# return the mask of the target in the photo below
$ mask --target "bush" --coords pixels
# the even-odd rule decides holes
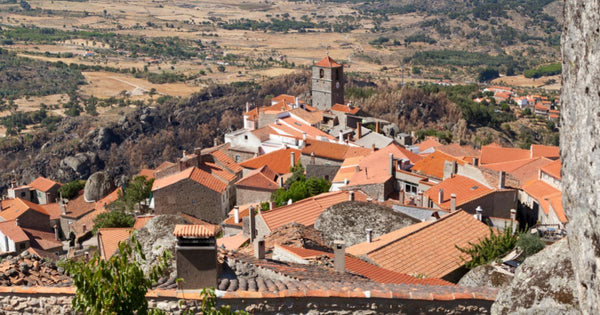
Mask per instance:
[[[65,184],[59,189],[59,193],[61,194],[63,198],[70,199],[78,194],[79,191],[85,187],[85,181],[81,180],[76,180]]]
[[[554,63],[556,64],[552,64],[539,67],[535,69],[531,69],[524,72],[524,76],[528,78],[539,78],[543,76],[548,76],[557,75],[561,73],[562,71],[562,64],[560,63]]]
[[[545,248],[545,244],[541,238],[537,234],[533,234],[527,231],[520,235],[519,239],[516,245],[522,250],[526,257],[533,255]]]
[[[479,82],[487,82],[499,77],[499,72],[497,69],[491,68],[486,68],[479,71],[478,78]]]
[[[99,214],[93,221],[94,223],[93,231],[94,235],[100,228],[109,228],[132,227],[136,221],[134,216],[123,211],[116,211],[110,211]]]
[[[461,260],[465,263],[466,268],[471,269],[488,263],[499,257],[508,253],[516,246],[519,235],[513,231],[513,224],[504,227],[504,230],[495,232],[490,226],[490,235],[481,240],[476,244],[469,242],[469,246],[463,247],[456,246],[457,249],[463,253],[468,255],[471,259],[465,259],[461,256]]]

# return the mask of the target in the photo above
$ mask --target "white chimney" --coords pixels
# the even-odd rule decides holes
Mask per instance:
[[[438,194],[438,204],[442,204],[444,199],[444,193],[443,189],[439,189]]]
[[[451,196],[451,205],[450,212],[452,212],[456,211],[456,194],[452,193]]]
[[[186,150],[183,150],[182,153],[182,157],[185,158],[187,154],[186,155]]]
[[[511,222],[514,222],[516,220],[516,216],[517,210],[515,209],[511,209],[510,212],[510,218]]]
[[[372,203],[373,201],[373,199],[369,197],[366,199],[367,203]]]
[[[55,224],[53,227],[53,228],[55,235],[56,240],[60,241],[60,235],[58,225]]]
[[[480,205],[476,209],[476,213],[475,217],[478,221],[482,221],[483,223],[483,217],[482,212],[483,214],[483,210]]]
[[[307,139],[307,133],[306,132],[302,132],[302,136],[304,141],[308,140]]]
[[[344,241],[338,240],[334,242],[334,269],[337,271],[341,272],[345,272],[345,245]]]
[[[234,223],[238,224],[240,223],[239,220],[239,206],[235,205],[237,206],[234,206]]]
[[[246,112],[249,112],[249,102],[246,102]]]
[[[20,226],[20,223],[18,218],[15,219],[15,224],[16,226]]]
[[[349,179],[345,178],[344,181],[344,185],[348,185],[349,183]]]
[[[367,243],[371,243],[372,241],[372,232],[373,230],[369,228],[367,229],[366,230],[366,241]]]
[[[343,133],[340,129],[339,134],[339,140],[338,138],[339,143],[343,143]]]
[[[290,165],[291,167],[295,166],[295,152],[292,151],[290,155]]]
[[[350,201],[354,201],[354,190],[353,192],[352,190],[348,192],[349,200]]]
[[[278,176],[278,181],[279,187],[283,187],[284,183],[283,178],[283,176]]]
[[[297,97],[295,97],[295,108],[299,108],[299,98]]]

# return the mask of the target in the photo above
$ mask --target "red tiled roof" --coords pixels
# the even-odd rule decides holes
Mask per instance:
[[[325,193],[298,201],[290,205],[283,206],[260,214],[270,231],[274,230],[289,223],[294,222],[307,226],[312,226],[322,212],[331,206],[349,200],[349,193],[346,191],[338,191]],[[366,202],[368,196],[359,191],[354,191],[354,200]]]
[[[0,222],[0,232],[1,232],[10,239],[14,242],[17,243],[27,241],[29,240],[28,236],[25,233],[20,227],[16,225],[16,221],[14,220],[10,220],[8,221]]]
[[[482,147],[481,152],[480,165],[503,162],[519,160],[523,160],[531,158],[530,150],[519,149],[515,148],[505,148],[498,145],[488,145]]]
[[[256,208],[260,206],[259,204],[245,204],[247,205],[243,205],[239,206],[239,223],[235,223],[234,210],[229,211],[229,217],[223,221],[223,224],[230,225],[238,226],[241,227],[242,225],[242,218],[245,217],[249,216],[249,209],[252,205]]]
[[[155,217],[154,215],[145,215],[143,216],[137,216],[133,227],[134,230],[138,230],[144,227],[151,219]]]
[[[212,175],[217,176],[222,179],[228,182],[230,182],[236,179],[236,175],[226,170],[218,165],[214,163],[207,162],[203,162],[198,168]]]
[[[72,218],[78,218],[94,210],[96,206],[96,202],[86,202],[84,196],[84,191],[83,189],[78,192],[78,195],[74,199],[70,199],[65,206],[66,213],[65,216]]]
[[[155,177],[155,175],[154,170],[150,169],[141,169],[138,175],[140,176],[144,176],[148,179],[154,179]]]
[[[285,94],[281,94],[277,96],[276,96],[271,99],[271,102],[277,102],[275,103],[281,102],[290,103],[295,103],[296,99],[296,97],[291,95]]]
[[[356,107],[351,107],[346,105],[335,103],[331,108],[332,111],[337,111],[346,113],[351,114],[355,114],[359,112],[360,110],[360,108]]]
[[[546,165],[541,168],[542,171],[555,178],[560,180],[561,178],[561,160],[559,159],[553,162]]]
[[[162,163],[155,169],[155,172],[158,172],[173,166],[176,164],[169,161],[166,161]]]
[[[279,186],[276,182],[277,174],[266,165],[258,169],[255,169],[237,182],[235,183],[236,187],[245,187],[261,189],[266,190],[273,191],[278,190]]]
[[[560,150],[558,146],[552,146],[540,145],[532,144],[530,149],[531,151],[531,156],[532,158],[539,157],[556,158],[560,157]]]
[[[382,283],[409,284],[434,285],[451,286],[455,285],[444,280],[433,278],[426,278],[422,279],[410,276],[411,275],[396,272],[382,268],[346,254],[345,259],[345,265],[346,271],[363,276],[377,282]],[[325,255],[330,258],[334,258],[333,254],[321,251],[309,249],[286,246],[277,244],[276,246],[289,252],[303,259],[310,259]]]
[[[61,185],[61,184],[55,181],[43,177],[38,177],[36,179],[27,185],[37,190],[44,192],[46,192],[56,185]]]
[[[23,230],[28,237],[30,242],[31,247],[39,248],[43,250],[53,250],[62,247],[62,242],[57,240],[56,241],[56,236],[54,232],[38,230],[36,229],[23,228]]]
[[[465,145],[462,146],[455,143],[446,145],[438,146],[434,150],[443,152],[456,158],[473,157],[481,157],[481,151],[471,146]]]
[[[549,208],[548,206],[549,198],[561,195],[561,191],[541,180],[534,180],[529,182],[522,186],[523,191],[525,191],[528,195],[537,200],[546,215],[549,213]]]
[[[50,220],[52,220],[59,219],[61,214],[62,214],[62,211],[59,204],[56,201],[55,203],[51,203],[42,205],[40,205],[50,216]]]
[[[357,156],[362,156],[367,155],[372,152],[370,149],[359,147],[349,146],[349,145],[331,142],[310,139],[307,139],[305,146],[302,150],[302,154],[307,155],[311,155],[312,152],[315,156],[338,161],[342,161],[347,158]]]
[[[205,171],[195,167],[191,167],[187,169],[177,173],[160,178],[154,181],[152,189],[154,191],[171,185],[185,179],[189,179],[198,183],[214,191],[221,193],[227,188],[227,184],[221,180],[209,173]]]
[[[532,180],[537,178],[539,169],[553,162],[552,160],[543,157],[539,157],[533,159],[528,163],[522,166],[512,170],[508,173],[518,179],[521,185]]]
[[[435,148],[442,145],[435,137],[428,137],[425,140],[415,145],[419,148],[419,152],[423,152],[431,148]]]
[[[249,237],[246,236],[241,232],[237,234],[232,236],[228,236],[217,239],[217,246],[221,248],[223,248],[227,250],[236,250],[243,246],[245,243],[249,241]]]
[[[428,155],[423,159],[415,163],[411,169],[412,171],[423,174],[440,179],[442,179],[444,174],[444,165],[445,161],[456,161],[460,165],[466,164],[465,162],[445,153],[440,151],[436,151],[433,153]]]
[[[290,172],[291,164],[291,153],[294,152],[295,156],[295,163],[298,163],[301,157],[301,151],[297,149],[288,148],[275,151],[245,161],[240,164],[242,167],[250,169],[257,169],[262,167],[266,165],[267,166],[278,174],[286,174]]]
[[[307,137],[310,138],[317,139],[318,137],[327,138],[332,140],[336,139],[334,137],[326,133],[321,130],[310,125],[305,124],[290,116],[281,119],[279,124],[274,123],[269,125],[272,128],[276,129],[280,129],[285,132],[290,134],[290,136],[294,136],[299,138],[303,138],[303,133],[306,133]],[[283,126],[288,128],[282,128]],[[290,131],[290,129],[294,131]]]
[[[102,228],[98,229],[98,237],[101,244],[103,258],[108,260],[111,257],[117,252],[119,243],[126,240],[130,237],[133,228]]]
[[[0,201],[1,208],[0,215],[5,221],[13,220],[18,218],[27,211],[31,210],[47,215],[49,215],[45,209],[39,205],[19,198],[14,199],[8,199]]]
[[[393,157],[398,160],[403,159],[408,159],[413,164],[423,159],[424,158],[406,149],[399,145],[393,143],[365,157],[359,162],[360,171],[355,173],[350,180],[349,186],[383,183],[388,180],[391,176],[389,172],[389,154],[393,154]]]
[[[331,57],[327,56],[326,57],[322,59],[322,60],[315,64],[317,66],[329,68],[335,68],[343,66],[334,61]]]
[[[213,152],[212,151],[211,155],[235,173],[242,171],[242,167],[239,164],[234,161],[227,155],[224,152],[217,150]]]
[[[214,237],[216,229],[215,226],[209,225],[181,225],[176,225],[174,230],[173,235],[177,237],[196,237],[205,238]]]
[[[457,269],[463,264],[460,258],[469,259],[455,247],[463,247],[468,246],[469,242],[475,243],[489,235],[489,227],[476,219],[471,215],[463,211],[455,211],[433,222],[417,223],[419,228],[406,227],[410,232],[401,234],[394,239],[379,246],[362,253],[381,267],[401,273],[423,275],[434,278],[441,278]],[[354,252],[354,246],[363,246],[358,244],[348,248],[348,252]],[[382,238],[388,237],[384,234]]]
[[[456,175],[435,185],[425,192],[424,195],[426,196],[442,209],[450,209],[451,205],[451,194],[456,194],[456,208],[467,202],[488,194],[494,191],[493,189],[487,187],[483,184],[467,177],[459,175]],[[443,191],[443,199],[441,203],[438,202],[439,192],[441,188]]]

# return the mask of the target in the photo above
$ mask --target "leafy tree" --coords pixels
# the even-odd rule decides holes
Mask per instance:
[[[85,181],[81,180],[76,180],[65,184],[59,189],[59,193],[62,194],[62,197],[67,199],[71,199],[72,197],[76,196],[79,191],[84,188],[85,184]]]
[[[94,222],[93,233],[95,234],[99,228],[109,228],[128,227],[132,227],[135,222],[134,216],[130,214],[120,210],[116,210],[114,211],[110,211],[99,214],[93,221]]]
[[[523,251],[526,257],[533,255],[545,248],[545,244],[541,238],[537,234],[533,234],[528,231],[521,233],[518,241],[516,245]]]
[[[118,199],[111,205],[111,209],[124,212],[133,211],[137,205],[139,210],[142,206],[142,202],[149,198],[150,196],[154,179],[148,179],[144,176],[136,176],[131,180],[130,180],[125,189],[125,194],[121,191],[118,192]]]
[[[508,227],[506,225],[502,231],[495,230],[490,227],[490,235],[476,243],[469,242],[467,247],[454,246],[461,252],[468,255],[470,258],[466,259],[462,256],[461,259],[465,264],[466,268],[471,269],[484,264],[488,263],[512,250],[516,246],[519,234],[513,231],[513,226],[511,223]]]
[[[497,69],[491,68],[486,68],[479,71],[478,78],[479,82],[487,82],[499,77],[499,72]]]
[[[89,262],[70,260],[63,264],[66,271],[72,278],[76,289],[76,293],[72,303],[74,311],[86,314],[137,314],[142,315],[163,313],[157,309],[150,309],[145,295],[165,272],[168,267],[168,261],[173,257],[169,251],[165,251],[158,259],[156,264],[145,274],[140,266],[146,259],[139,242],[132,234],[130,244],[126,242],[119,242],[119,253],[105,261],[96,252]]]
[[[283,188],[278,189],[272,196],[272,199],[278,207],[284,205],[291,199],[294,202],[329,191],[330,183],[323,179],[313,177],[306,179],[303,166],[299,163],[290,169],[293,174],[286,182]]]

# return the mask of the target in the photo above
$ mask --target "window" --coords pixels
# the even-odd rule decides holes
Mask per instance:
[[[321,69],[319,71],[319,76],[320,78],[324,78],[324,71],[325,70]]]
[[[39,191],[37,192],[38,198],[41,198],[42,197],[42,193]]]
[[[340,87],[340,83],[338,80],[336,83],[336,89],[339,89]]]
[[[405,183],[405,192],[408,193],[416,194],[418,189],[418,186],[414,184],[410,183]]]
[[[244,140],[248,140],[248,135],[244,135]]]
[[[21,198],[23,198],[27,195],[26,194],[25,192],[21,192]]]
[[[241,156],[239,155],[235,155],[235,162],[237,163],[241,162]]]

